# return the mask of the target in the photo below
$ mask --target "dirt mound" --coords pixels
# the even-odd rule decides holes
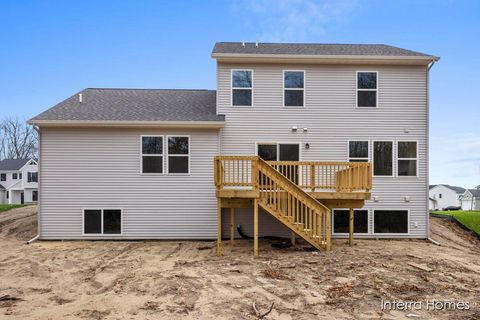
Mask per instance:
[[[37,233],[37,206],[28,206],[26,207],[18,208],[3,212],[0,212],[0,237],[13,237],[19,240],[26,241],[34,237]]]
[[[253,258],[253,240],[236,240],[234,247],[224,245],[224,255],[218,258],[215,253],[215,242],[181,241],[40,241],[27,245],[17,239],[35,235],[35,207],[29,207],[0,214],[0,319],[7,315],[12,319],[253,319],[285,319],[479,319],[480,311],[477,303],[480,299],[480,243],[452,223],[436,218],[431,219],[432,237],[442,244],[437,246],[426,240],[355,240],[355,247],[348,246],[345,240],[335,239],[331,252],[306,251],[299,245],[285,249],[272,249],[270,240],[260,240],[260,257]],[[381,301],[464,301],[471,303],[471,309],[466,311],[380,310]]]

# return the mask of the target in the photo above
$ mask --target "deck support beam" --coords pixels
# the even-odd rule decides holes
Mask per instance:
[[[235,237],[234,228],[234,210],[236,210],[232,207],[231,209],[230,207],[230,244],[233,249],[234,243],[234,235]]]
[[[258,199],[254,199],[254,255],[255,257],[258,256]]]
[[[353,242],[354,228],[354,209],[352,208],[350,208],[349,215],[349,245],[352,246],[353,246]]]
[[[222,242],[221,244],[222,239],[221,236],[222,238],[221,217],[222,212],[221,209],[221,199],[219,198],[217,198],[217,255],[220,256],[221,256],[222,252]]]
[[[294,246],[295,246],[296,236],[295,232],[292,231],[291,234],[291,245]]]

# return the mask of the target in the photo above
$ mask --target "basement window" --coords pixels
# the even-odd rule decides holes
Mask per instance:
[[[349,218],[350,214],[349,210],[339,209],[334,209],[333,212],[333,223],[334,231],[333,229],[334,234],[345,234],[349,233]],[[368,210],[354,210],[354,234],[368,234]]]
[[[122,233],[122,209],[85,209],[83,213],[84,231],[83,229],[85,235],[108,235],[115,234],[117,235]]]
[[[368,162],[369,160],[369,142],[367,141],[349,141],[348,149],[348,161],[351,162]]]
[[[232,106],[252,106],[253,77],[253,70],[232,70],[231,77],[231,86]]]
[[[374,71],[357,71],[357,107],[377,107],[377,80],[378,72]]]
[[[397,141],[397,159],[398,163],[397,164],[398,176],[417,176],[417,142],[413,141]]]
[[[304,82],[304,78],[305,72],[303,71],[284,71],[284,106],[288,106],[303,107],[305,98]]]
[[[141,173],[163,173],[163,136],[142,136],[141,139],[142,156],[141,167]]]
[[[189,174],[189,136],[168,136],[168,173],[176,173]]]
[[[373,176],[393,176],[393,141],[374,141],[373,152]]]
[[[409,234],[409,215],[408,210],[374,210],[374,234]]]

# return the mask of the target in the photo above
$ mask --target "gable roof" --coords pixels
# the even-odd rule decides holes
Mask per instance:
[[[217,58],[231,56],[275,56],[279,57],[284,56],[295,56],[299,57],[304,56],[315,56],[319,58],[326,57],[350,57],[365,58],[369,57],[406,59],[411,58],[436,61],[440,58],[428,54],[383,44],[331,44],[309,43],[253,43],[231,42],[217,42],[214,47],[212,53],[212,57]]]
[[[0,191],[7,190],[5,188],[1,183],[0,186]]]
[[[0,170],[11,171],[18,170],[22,168],[25,164],[31,160],[32,159],[5,159],[0,161]]]
[[[475,198],[480,198],[480,189],[468,189],[468,190],[472,195]]]
[[[466,189],[458,186],[453,186],[445,184],[440,184],[438,185],[431,185],[429,186],[429,190],[433,189],[435,187],[439,186],[443,186],[450,189],[454,191],[458,194],[462,194],[464,193]]]
[[[224,121],[224,115],[216,115],[216,90],[153,89],[120,89],[88,88],[63,101],[46,111],[29,120],[33,124],[40,124],[50,122],[70,123],[75,122],[109,122],[113,123],[130,122],[174,122],[178,121],[195,122],[203,121],[220,122]]]

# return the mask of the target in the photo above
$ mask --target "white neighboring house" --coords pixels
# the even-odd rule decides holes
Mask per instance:
[[[38,199],[38,163],[33,159],[6,159],[0,161],[0,204],[14,204],[37,203]]]
[[[469,189],[465,191],[461,197],[461,204],[462,210],[471,211],[476,211],[480,210],[480,189]]]
[[[429,210],[441,210],[446,207],[453,206],[460,207],[461,205],[460,197],[463,195],[466,189],[456,186],[452,186],[444,184],[440,184],[438,185],[431,185],[429,188]]]

